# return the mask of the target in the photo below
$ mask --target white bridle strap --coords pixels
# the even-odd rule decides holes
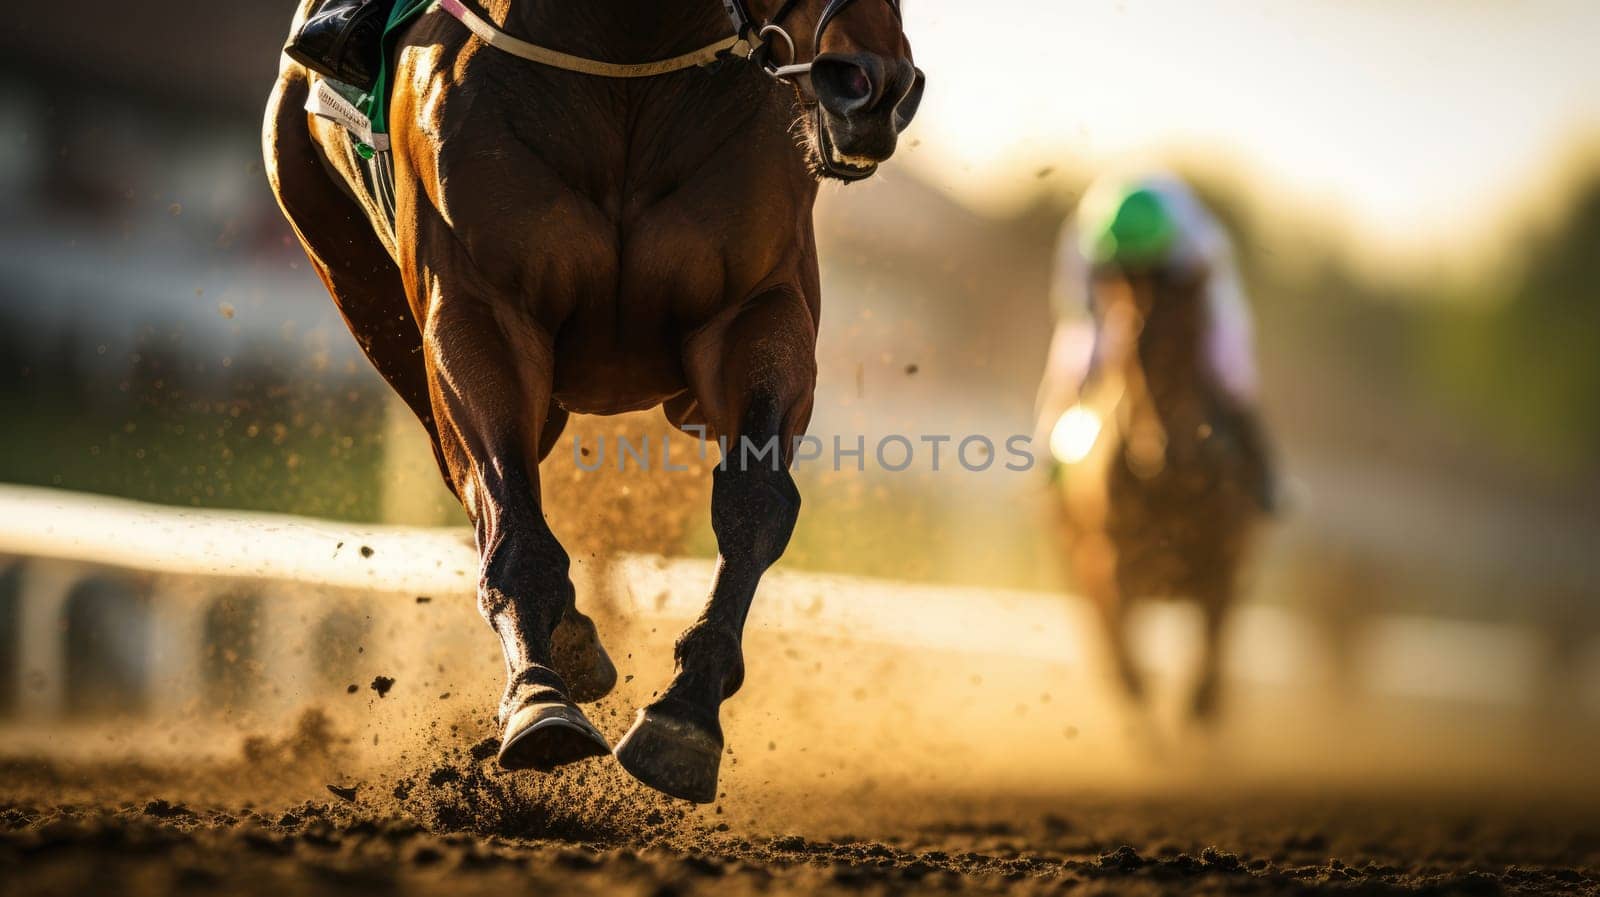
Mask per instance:
[[[758,42],[765,45],[770,39],[770,35],[775,34],[783,40],[788,48],[790,57],[795,58],[798,54],[793,39],[785,29],[777,24],[767,24],[759,29],[758,35]],[[808,74],[812,68],[812,63],[797,63],[781,66],[766,65],[765,69],[770,76],[777,78],[790,78]]]
[[[569,71],[610,78],[637,78],[655,76],[712,63],[741,42],[739,37],[731,36],[697,50],[664,60],[637,64],[614,64],[559,52],[524,41],[502,31],[462,4],[461,0],[439,0],[438,7],[467,27],[472,34],[488,45],[511,55],[541,64]]]

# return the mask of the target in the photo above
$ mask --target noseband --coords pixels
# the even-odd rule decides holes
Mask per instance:
[[[797,63],[796,44],[782,22],[797,6],[800,0],[786,0],[768,20],[758,24],[751,15],[745,0],[722,0],[734,26],[736,37],[746,42],[751,48],[749,58],[759,64],[769,75],[779,78],[791,78],[809,74],[813,63]],[[829,0],[819,17],[813,39],[814,54],[819,51],[826,28],[853,0]],[[791,61],[790,65],[778,65],[772,60],[773,37],[783,40],[788,47]],[[885,0],[898,21],[902,20],[900,0]]]
[[[798,5],[799,0],[786,0],[770,18],[758,24],[749,11],[746,0],[722,0],[734,26],[736,40],[750,47],[748,58],[757,64],[770,76],[780,79],[796,79],[811,72],[827,27],[854,0],[829,0],[819,17],[813,36],[813,60],[804,63],[798,62],[797,47],[793,38],[783,25],[783,21]],[[820,165],[827,174],[843,181],[858,181],[870,176],[875,169],[860,170],[840,167],[834,162],[827,129],[822,118],[822,106],[817,104],[813,113]],[[775,40],[780,40],[788,47],[790,64],[780,65],[772,58]],[[903,22],[900,0],[885,0],[897,20]]]

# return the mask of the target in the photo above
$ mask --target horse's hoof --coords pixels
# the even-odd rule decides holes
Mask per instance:
[[[610,749],[603,735],[593,726],[575,705],[558,702],[528,704],[512,714],[506,725],[498,757],[499,766],[508,770],[531,769],[541,771],[549,771],[563,765],[610,753]]]
[[[641,782],[670,796],[703,804],[715,801],[722,744],[720,735],[708,731],[699,725],[658,710],[641,709],[633,726],[618,743],[615,754],[622,767]]]
[[[589,703],[603,698],[613,690],[618,680],[618,672],[600,641],[596,627],[590,618],[573,609],[565,615],[552,637],[552,667],[566,684],[569,697],[576,703]]]

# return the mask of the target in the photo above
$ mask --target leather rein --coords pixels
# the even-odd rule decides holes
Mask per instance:
[[[773,78],[793,81],[810,74],[814,61],[798,63],[796,43],[783,23],[801,0],[786,0],[770,18],[760,23],[751,16],[746,0],[722,0],[735,30],[733,35],[688,53],[666,59],[639,64],[615,64],[559,52],[522,40],[501,30],[459,0],[438,0],[437,7],[459,21],[475,36],[491,47],[524,59],[560,69],[601,77],[622,78],[650,77],[712,63],[729,56],[751,60]],[[819,107],[815,113],[821,166],[831,175],[846,181],[861,180],[873,171],[841,168],[833,161]],[[829,0],[817,20],[812,47],[819,48],[828,25],[854,0]],[[773,58],[774,43],[779,41],[786,45],[790,63],[780,64]],[[901,0],[885,0],[898,21],[902,19]]]

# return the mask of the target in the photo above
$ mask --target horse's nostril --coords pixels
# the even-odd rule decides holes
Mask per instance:
[[[874,59],[861,55],[848,57],[824,55],[812,64],[811,79],[817,97],[830,112],[837,115],[852,115],[866,110],[876,102],[877,76],[882,73],[876,69]]]
[[[852,65],[840,80],[840,91],[844,98],[853,100],[867,97],[871,91],[871,82],[865,71]]]

